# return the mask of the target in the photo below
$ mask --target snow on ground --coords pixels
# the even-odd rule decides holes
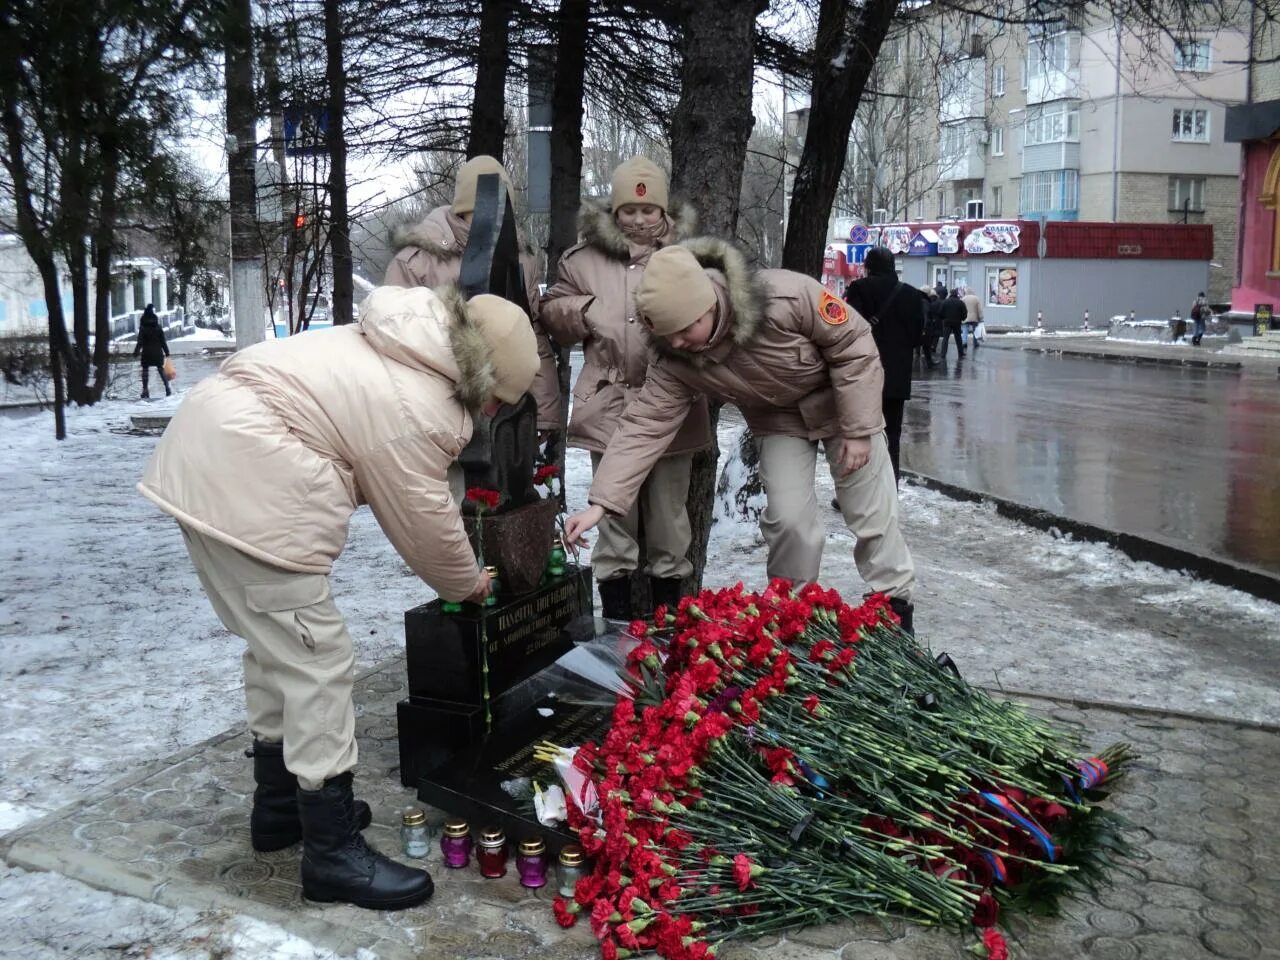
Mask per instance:
[[[223,630],[201,592],[175,525],[133,489],[156,439],[128,432],[130,413],[155,414],[176,408],[183,391],[214,363],[194,360],[182,368],[175,397],[146,403],[126,399],[68,412],[68,440],[55,443],[50,413],[0,414],[0,487],[7,497],[0,538],[0,834],[42,817],[139,767],[242,723],[240,641]],[[999,517],[988,507],[957,503],[924,488],[904,486],[901,499],[904,530],[919,567],[917,628],[927,641],[952,653],[969,677],[1015,690],[1061,694],[1280,722],[1274,650],[1280,609],[1241,593],[1128,559],[1110,548],[1053,537]],[[96,891],[63,877],[2,868],[0,877],[0,957],[332,957],[270,925],[242,917],[175,911]],[[353,518],[348,548],[334,569],[334,595],[347,618],[361,669],[402,652],[402,611],[432,597],[392,550],[367,510]],[[713,531],[706,580],[709,585],[764,582],[764,549],[755,525],[721,520]],[[820,464],[817,493],[830,531],[822,579],[853,598],[863,589],[852,562],[852,538],[829,506],[832,482]],[[571,508],[584,506],[591,464],[583,451],[570,451],[566,481]],[[721,427],[721,449],[731,449],[740,421],[727,409]]]

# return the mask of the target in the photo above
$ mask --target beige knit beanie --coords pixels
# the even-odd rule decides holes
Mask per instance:
[[[644,157],[633,157],[618,166],[612,174],[611,209],[614,213],[622,206],[628,204],[649,204],[659,207],[665,212],[668,206],[668,189],[666,176],[656,164]]]
[[[530,389],[540,364],[536,340],[529,320],[524,311],[506,299],[490,294],[480,294],[467,301],[466,310],[468,318],[489,345],[496,382],[494,395],[505,403],[514,404]]]
[[[474,212],[475,207],[478,176],[485,174],[499,174],[510,196],[514,192],[509,175],[501,163],[490,155],[480,155],[466,161],[459,169],[455,183],[455,191],[451,210],[458,215]]]
[[[636,292],[636,308],[651,330],[659,336],[670,336],[687,328],[716,305],[717,300],[715,290],[705,271],[688,249],[675,245],[656,250],[651,256]]]

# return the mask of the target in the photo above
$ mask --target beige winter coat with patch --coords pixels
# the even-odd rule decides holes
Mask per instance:
[[[473,424],[467,408],[476,409],[493,393],[487,343],[468,321],[456,287],[417,290],[400,313],[377,309],[376,290],[360,323],[258,344],[238,352],[187,394],[151,457],[138,489],[169,515],[272,566],[301,573],[327,574],[346,543],[350,515],[367,502],[390,541],[414,572],[446,599],[461,600],[476,588],[480,574],[445,474],[470,438]]]
[[[633,246],[619,228],[607,202],[590,200],[583,204],[579,219],[581,242],[567,250],[560,259],[557,279],[543,298],[540,315],[545,328],[562,347],[583,343],[584,364],[574,387],[568,444],[599,453],[604,451],[626,408],[640,392],[654,349],[636,314],[634,296],[653,250],[679,240],[694,228],[695,214],[687,204],[672,204],[675,218],[666,217],[667,231],[654,247]],[[705,400],[696,403],[664,454],[685,454],[707,448],[710,443],[710,423]]]
[[[707,271],[717,292],[718,318],[710,342],[699,352],[679,351],[652,337],[660,356],[650,365],[645,386],[625,413],[596,472],[588,499],[613,513],[626,514],[650,470],[698,400],[705,396],[737,405],[755,436],[782,435],[818,440],[837,437],[856,438],[872,436],[884,430],[881,402],[883,371],[869,324],[853,310],[808,276],[786,270],[751,271],[735,247],[717,238],[700,238],[685,243]]]
[[[423,286],[433,288],[458,282],[462,259],[471,226],[452,212],[447,205],[433,210],[423,221],[397,229],[391,238],[398,251],[387,267],[384,284],[406,287]],[[533,325],[537,337],[540,367],[530,391],[538,406],[538,430],[559,430],[564,414],[564,398],[560,389],[554,350],[538,316],[539,288],[542,276],[541,258],[532,249],[524,249],[520,257]]]

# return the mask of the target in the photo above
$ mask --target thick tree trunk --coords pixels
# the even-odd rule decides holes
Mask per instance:
[[[333,264],[332,297],[331,310],[334,325],[352,323],[353,303],[352,255],[350,241],[346,174],[345,109],[346,77],[344,67],[340,0],[324,0],[326,63],[329,92],[326,144],[329,155],[330,239]]]
[[[547,259],[547,281],[554,282],[558,261],[563,252],[577,242],[577,217],[581,196],[583,94],[585,74],[589,0],[561,0],[557,19],[558,29],[555,72],[552,96],[552,127],[550,143],[551,174],[550,197],[550,235]]]
[[[508,66],[511,0],[482,0],[480,26],[477,51],[477,67],[470,133],[467,149],[468,158],[485,153],[502,161],[506,129],[505,104],[505,86]]]
[[[232,0],[227,9],[225,73],[227,122],[229,145],[228,153],[232,267],[232,301],[237,347],[244,347],[265,339],[264,282],[263,259],[257,236],[255,167],[256,157],[256,108],[253,83],[252,27],[251,0]]]
[[[692,0],[683,8],[682,92],[673,117],[671,133],[673,191],[691,199],[698,211],[703,233],[735,237],[747,145],[753,123],[752,106],[753,53],[756,36],[755,18],[762,8],[755,0]],[[713,450],[695,457],[687,505],[693,534],[689,555],[695,569],[687,590],[701,586],[713,513],[718,447],[713,441]]]
[[[857,11],[856,21],[849,30],[850,0],[821,0],[815,49],[808,128],[794,182],[783,252],[783,268],[820,277],[830,212],[842,174],[853,120],[876,59],[897,9],[900,0],[867,0]]]

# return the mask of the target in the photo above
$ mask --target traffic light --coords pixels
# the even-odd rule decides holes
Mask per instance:
[[[306,215],[302,213],[297,213],[294,218],[294,226],[296,230],[300,230],[306,227]]]

